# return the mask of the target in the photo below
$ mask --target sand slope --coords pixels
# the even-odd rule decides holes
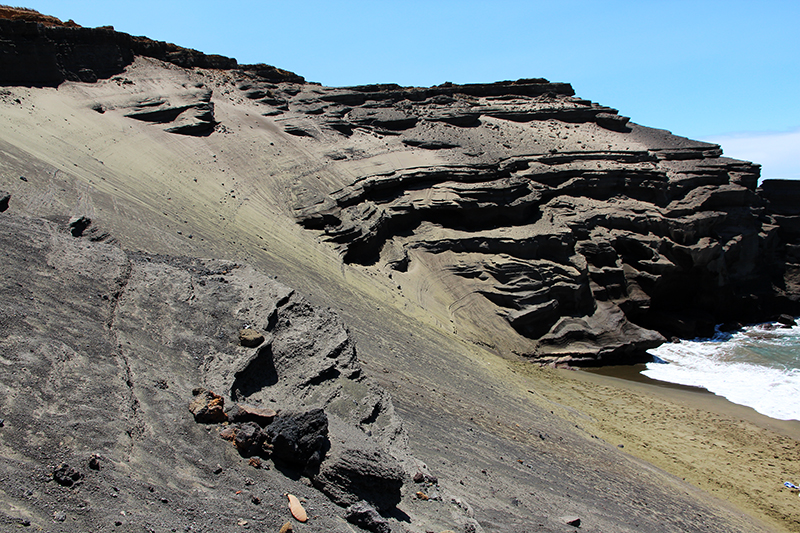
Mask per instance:
[[[436,165],[441,157],[436,150],[396,150],[397,138],[357,130],[349,140],[358,158],[329,157],[338,147],[335,134],[315,129],[313,138],[286,134],[286,118],[262,115],[263,108],[241,94],[225,71],[185,70],[150,59],[139,58],[122,76],[92,84],[67,82],[56,88],[0,88],[0,188],[12,194],[10,213],[42,217],[86,215],[128,250],[244,261],[298,290],[318,305],[335,308],[352,331],[366,373],[389,391],[408,431],[410,448],[458,501],[430,502],[408,497],[401,506],[427,521],[402,525],[411,531],[452,529],[451,506],[472,514],[485,531],[567,531],[561,516],[580,515],[583,531],[798,531],[796,499],[778,484],[791,474],[798,441],[758,426],[684,406],[678,398],[609,384],[567,380],[554,370],[521,369],[462,331],[475,317],[457,324],[458,295],[444,289],[451,281],[435,277],[435,258],[408,273],[387,275],[380,266],[343,264],[336,249],[296,223],[293,210],[305,196],[335,191],[359,174]],[[166,132],[163,125],[125,117],[147,97],[189,102],[200,85],[212,89],[216,130],[208,136],[189,136]],[[6,492],[3,512],[12,517],[19,498]],[[504,322],[487,315],[498,339],[509,328]]]

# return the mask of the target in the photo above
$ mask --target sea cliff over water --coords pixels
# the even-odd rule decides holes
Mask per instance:
[[[100,522],[110,528],[236,531],[249,527],[278,531],[287,520],[299,530],[444,531],[623,531],[792,530],[799,516],[788,503],[770,507],[766,483],[752,500],[745,489],[725,486],[723,496],[753,515],[743,515],[696,488],[717,490],[690,478],[691,485],[640,461],[642,436],[608,427],[610,400],[591,412],[580,406],[605,396],[604,386],[582,385],[541,367],[639,362],[668,339],[710,335],[721,322],[729,328],[799,312],[800,218],[794,182],[759,181],[759,165],[723,157],[722,148],[637,124],[617,111],[577,96],[570,84],[536,79],[419,88],[388,84],[335,88],[306,82],[302,76],[264,64],[253,65],[103,28],[84,28],[27,10],[0,7],[0,218],[4,230],[4,305],[0,313],[0,455],[4,458],[1,521],[74,532]],[[745,428],[734,431],[743,450],[781,442],[772,467],[788,476],[797,441]],[[284,492],[302,496],[310,521],[293,523]],[[616,394],[617,400],[634,406],[642,397]],[[684,467],[644,457],[677,474]]]

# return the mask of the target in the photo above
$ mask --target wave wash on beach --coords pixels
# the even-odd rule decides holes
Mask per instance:
[[[642,373],[652,379],[679,384],[704,388],[735,403],[750,407],[762,414],[780,420],[800,420],[800,404],[797,400],[800,395],[800,326],[782,327],[777,324],[764,324],[745,328],[735,333],[718,332],[712,339],[683,340],[676,343],[667,343],[648,352],[657,358],[655,362],[649,363]]]

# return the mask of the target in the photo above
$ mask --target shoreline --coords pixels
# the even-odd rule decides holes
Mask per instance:
[[[658,381],[641,375],[633,367],[606,367],[600,370],[545,369],[541,372],[523,371],[538,382],[542,396],[554,407],[561,407],[556,414],[582,427],[592,438],[600,439],[685,481],[726,505],[763,522],[777,531],[800,532],[800,500],[796,491],[783,486],[784,481],[800,482],[800,421],[781,421],[762,415],[751,408],[735,404],[704,389]],[[514,364],[517,372],[523,368]]]
[[[790,438],[800,441],[800,420],[783,420],[770,417],[761,413],[750,407],[735,403],[702,387],[678,384],[654,379],[639,373],[646,368],[645,364],[611,366],[578,370],[576,377],[592,381],[592,376],[603,378],[596,383],[601,384],[609,382],[622,387],[630,386],[634,387],[641,386],[643,391],[650,390],[687,403],[701,409],[712,410],[721,415],[728,415],[737,417]]]

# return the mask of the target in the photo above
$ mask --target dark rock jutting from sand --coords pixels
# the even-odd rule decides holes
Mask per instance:
[[[266,429],[266,433],[273,448],[273,457],[295,465],[304,470],[312,470],[318,467],[328,447],[328,421],[325,412],[321,409],[314,409],[304,413],[280,413]]]
[[[345,516],[346,520],[360,528],[376,533],[390,533],[391,529],[387,520],[380,515],[375,508],[362,501],[353,504],[347,508]]]

